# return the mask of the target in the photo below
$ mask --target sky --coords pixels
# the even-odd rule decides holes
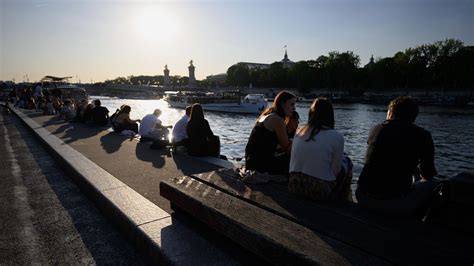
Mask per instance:
[[[46,75],[63,76],[74,76],[70,81],[87,83],[135,75],[163,75],[164,65],[168,66],[171,75],[187,76],[189,63],[193,59],[197,79],[203,79],[209,75],[225,73],[230,66],[238,62],[271,63],[282,59],[286,48],[291,61],[315,59],[332,51],[351,51],[360,56],[362,66],[366,64],[373,53],[375,58],[393,56],[396,52],[420,45],[450,38],[460,39],[466,45],[474,45],[474,0],[336,0],[318,1],[288,0],[272,1],[268,0],[176,1],[102,1],[78,0],[58,1],[30,0],[0,0],[0,80],[37,81]]]

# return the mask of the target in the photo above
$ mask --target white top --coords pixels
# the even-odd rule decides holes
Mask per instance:
[[[337,175],[340,171],[344,148],[344,138],[339,132],[333,129],[321,129],[319,133],[315,136],[313,140],[306,142],[312,129],[310,127],[303,136],[296,134],[292,145],[290,165],[289,172],[299,172],[327,181],[335,181]]]
[[[152,136],[152,133],[156,126],[157,125],[161,125],[162,123],[160,119],[158,119],[158,117],[153,114],[148,114],[141,120],[139,128],[139,134],[142,136]]]
[[[173,128],[172,133],[173,142],[178,142],[182,140],[187,138],[187,134],[186,127],[190,116],[184,115],[181,119],[177,121]]]

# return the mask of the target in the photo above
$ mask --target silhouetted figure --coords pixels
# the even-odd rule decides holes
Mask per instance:
[[[115,127],[114,130],[118,132],[122,132],[124,130],[129,130],[135,132],[135,134],[138,134],[138,125],[139,119],[134,120],[130,119],[131,106],[125,105],[122,109],[120,114],[115,118],[115,122],[114,123]]]
[[[276,97],[271,107],[265,110],[259,117],[250,135],[245,151],[246,165],[246,169],[251,170],[255,170],[259,172],[267,172],[271,174],[288,174],[291,146],[291,141],[289,140],[285,121],[295,110],[296,96],[286,91],[281,91]]]
[[[96,125],[103,126],[107,126],[109,121],[109,114],[108,116],[109,110],[105,107],[101,106],[101,104],[100,100],[95,100],[94,103],[95,107],[91,110],[91,118],[92,122]]]
[[[210,127],[208,121],[204,117],[204,113],[201,105],[197,103],[192,106],[190,118],[187,124],[188,145],[187,147],[189,155],[196,156],[218,156],[220,152],[220,146],[219,137],[214,135]]]
[[[359,203],[364,207],[383,213],[391,215],[412,215],[429,202],[437,182],[433,177],[437,174],[434,163],[434,147],[432,138],[430,133],[422,128],[415,125],[414,122],[418,114],[418,106],[410,97],[402,96],[391,101],[388,107],[387,120],[371,129],[368,140],[368,145],[364,167],[359,177],[356,195]],[[413,183],[414,176],[419,171],[423,180]]]

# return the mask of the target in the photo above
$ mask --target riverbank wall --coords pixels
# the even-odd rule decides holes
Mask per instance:
[[[183,220],[172,211],[167,200],[159,196],[159,182],[164,179],[221,168],[222,162],[204,159],[198,160],[178,156],[167,157],[164,153],[146,148],[135,140],[129,140],[102,128],[96,129],[77,124],[71,124],[57,120],[52,116],[41,116],[30,111],[12,108],[13,112],[47,149],[104,216],[117,226],[130,242],[154,264],[244,264],[255,260],[252,256],[217,237],[212,237],[212,233],[192,222]]]

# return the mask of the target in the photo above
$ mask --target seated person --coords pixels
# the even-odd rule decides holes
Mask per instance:
[[[158,118],[162,113],[160,109],[155,109],[153,114],[149,114],[142,118],[139,129],[139,133],[141,136],[141,141],[150,141],[156,139],[163,139],[167,140],[170,126],[163,126],[162,121]]]
[[[129,130],[135,132],[133,133],[138,134],[138,123],[136,123],[141,121],[138,119],[134,120],[130,119],[131,106],[125,105],[122,109],[120,114],[115,118],[114,126],[115,126],[114,130],[117,132],[121,132],[125,130]]]
[[[109,111],[106,107],[102,107],[101,104],[100,100],[95,100],[94,103],[95,107],[91,110],[91,119],[94,124],[100,126],[107,126],[109,121],[109,114],[108,116]]]
[[[172,140],[173,144],[175,147],[180,146],[186,146],[188,136],[186,131],[187,125],[190,117],[192,106],[187,106],[189,107],[186,107],[184,116],[179,119],[174,126],[172,132]]]
[[[75,116],[74,111],[74,109],[70,100],[65,100],[64,103],[63,107],[60,110],[60,112],[59,119],[63,119],[67,121],[73,120]]]
[[[294,111],[291,116],[288,120],[286,124],[288,136],[289,139],[293,139],[295,136],[299,123],[299,116],[298,112]]]
[[[383,214],[397,216],[412,216],[428,204],[438,183],[434,177],[437,173],[434,164],[434,144],[430,133],[424,129],[415,125],[414,122],[418,114],[418,106],[410,97],[402,96],[390,101],[388,108],[387,117],[385,121],[371,129],[368,139],[368,146],[364,166],[360,175],[356,192],[357,200],[361,206]],[[414,183],[414,176],[419,170],[422,180]]]
[[[115,131],[115,121],[117,117],[121,112],[123,108],[126,105],[121,105],[120,108],[116,109],[115,113],[111,115],[109,119],[112,127]]]
[[[82,121],[85,123],[91,123],[92,121],[92,111],[94,107],[94,105],[90,103],[88,104],[87,104],[85,109],[83,110],[82,115]]]
[[[258,119],[251,133],[245,149],[246,169],[251,170],[255,170],[262,173],[267,172],[271,174],[288,174],[291,146],[291,142],[288,138],[287,128],[284,121],[295,111],[296,96],[286,91],[282,91],[276,97],[271,107],[264,111]]]
[[[75,121],[78,122],[84,122],[83,119],[83,115],[84,111],[87,106],[87,102],[86,100],[82,100],[77,106],[76,110],[76,114]]]
[[[341,165],[343,161],[344,139],[342,135],[334,129],[334,114],[333,107],[330,101],[325,98],[316,98],[310,108],[308,122],[295,136],[292,146],[290,165],[289,190],[290,192],[301,195],[314,200],[322,201],[347,199],[351,196],[350,189],[352,175],[345,171],[341,171]]]
[[[191,113],[189,121],[187,125],[188,144],[187,148],[188,150],[188,154],[194,156],[219,156],[220,152],[220,147],[219,138],[213,134],[208,122],[204,117],[204,113],[201,105],[197,103],[192,105]]]

